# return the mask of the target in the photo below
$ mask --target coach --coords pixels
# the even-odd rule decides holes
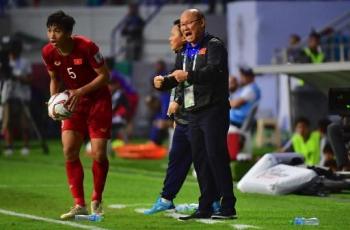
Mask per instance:
[[[236,199],[233,193],[233,186],[227,147],[227,133],[229,125],[228,74],[227,51],[222,41],[212,35],[205,33],[205,19],[203,14],[197,9],[190,9],[185,11],[181,14],[180,23],[180,27],[187,43],[183,52],[177,55],[176,64],[176,70],[171,74],[183,88],[183,101],[185,110],[189,112],[189,125],[192,141],[191,145],[192,149],[194,166],[196,170],[201,194],[199,201],[199,207],[197,211],[191,215],[179,219],[184,220],[201,218],[232,219],[236,216],[235,205]],[[221,196],[221,208],[219,213],[212,214],[211,206],[215,198],[215,188],[217,188]],[[206,151],[201,151],[202,146],[206,148]]]

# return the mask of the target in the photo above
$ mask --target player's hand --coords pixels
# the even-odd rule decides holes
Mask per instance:
[[[164,77],[159,75],[159,76],[154,77],[153,81],[154,83],[154,87],[158,89],[159,89],[161,88],[164,81]]]
[[[177,112],[179,108],[179,104],[177,102],[173,101],[169,104],[169,105],[167,113],[168,116],[172,116],[171,115],[176,113]]]
[[[74,112],[75,110],[80,97],[82,96],[82,93],[80,89],[75,89],[71,90],[68,90],[69,94],[69,97],[66,103],[65,102],[65,106],[67,106],[67,108],[70,112]]]
[[[181,70],[176,70],[170,75],[174,76],[177,81],[177,82],[181,83],[180,82],[186,81],[188,76],[188,72]]]
[[[56,118],[55,114],[51,114],[48,110],[48,115],[51,119],[56,120]]]

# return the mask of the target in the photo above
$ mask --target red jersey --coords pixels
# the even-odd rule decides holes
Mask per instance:
[[[66,56],[61,55],[53,45],[49,43],[42,48],[42,56],[48,70],[55,72],[58,77],[62,79],[66,89],[77,89],[93,81],[98,76],[94,69],[99,68],[104,65],[104,60],[99,51],[98,47],[94,42],[83,36],[74,35],[76,36],[72,36],[74,44],[72,52]],[[107,86],[102,87],[83,97],[87,99],[95,99],[106,96],[111,97]]]

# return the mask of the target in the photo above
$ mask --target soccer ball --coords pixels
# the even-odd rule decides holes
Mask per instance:
[[[54,120],[63,120],[69,118],[72,114],[65,106],[65,102],[68,100],[69,96],[69,95],[68,91],[63,91],[65,92],[58,93],[51,96],[48,102],[48,112],[50,117],[55,117]]]

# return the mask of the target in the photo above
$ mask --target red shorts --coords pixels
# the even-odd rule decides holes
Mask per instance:
[[[77,106],[76,110],[70,118],[62,121],[61,131],[70,130],[79,132],[85,137],[86,134],[88,134],[90,138],[110,138],[111,134],[112,108],[111,101],[111,97],[103,97],[93,101],[86,99],[82,99]]]

